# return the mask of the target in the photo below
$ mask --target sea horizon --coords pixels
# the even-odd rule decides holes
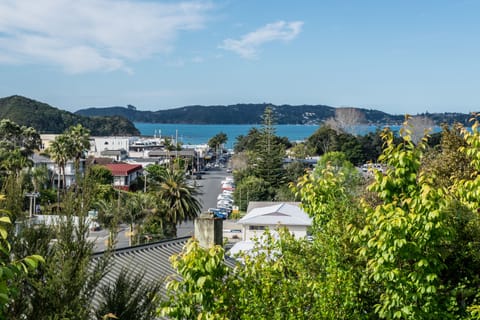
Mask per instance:
[[[206,144],[210,138],[221,132],[225,133],[228,139],[226,144],[227,148],[232,148],[239,135],[247,135],[251,128],[255,128],[259,129],[263,126],[260,124],[170,124],[134,122],[135,127],[139,130],[142,136],[168,137],[172,139],[178,137],[178,141],[186,145],[191,145]],[[306,124],[302,125],[292,124],[275,124],[276,135],[282,137],[286,137],[289,141],[294,142],[304,141],[310,137],[320,126],[319,124]],[[358,134],[363,135],[376,130],[379,126],[369,125],[358,127]],[[391,126],[394,131],[396,129]]]
[[[243,135],[247,135],[251,128],[261,129],[262,124],[170,124],[150,123],[134,122],[135,127],[139,130],[142,136],[146,136],[169,137],[175,139],[178,135],[178,140],[183,144],[191,145],[206,144],[210,138],[221,132],[226,133],[228,140],[226,144],[228,148],[232,148],[238,136]],[[312,125],[280,124],[282,125],[275,125],[276,135],[282,137],[286,137],[291,141],[303,141],[313,134],[320,126],[318,124]]]

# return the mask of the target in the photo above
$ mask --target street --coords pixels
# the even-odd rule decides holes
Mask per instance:
[[[206,212],[210,208],[215,208],[217,203],[217,197],[221,190],[221,181],[228,175],[224,169],[220,168],[215,168],[205,172],[200,180],[194,180],[195,185],[198,186],[199,192],[201,193],[199,197],[202,204],[202,212]],[[188,221],[180,224],[177,229],[177,233],[178,237],[189,236],[193,236],[194,227],[193,226],[193,221]]]
[[[199,198],[202,205],[202,212],[206,212],[210,208],[216,208],[217,197],[221,190],[221,181],[228,175],[224,168],[214,168],[207,171],[202,175],[202,179],[194,180],[193,183],[197,186],[200,193]],[[108,237],[108,230],[103,229],[98,231],[91,231],[89,235],[89,239],[95,242],[94,252],[98,252],[106,250],[106,248]],[[116,248],[129,247],[129,237],[128,235],[129,229],[127,225],[123,224],[119,226],[119,231],[117,237]],[[177,237],[193,236],[194,228],[193,221],[187,221],[178,225],[177,230]]]

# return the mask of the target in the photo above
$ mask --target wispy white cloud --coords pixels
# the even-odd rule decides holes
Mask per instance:
[[[94,71],[129,70],[128,66],[129,62],[141,60],[156,54],[172,51],[179,32],[187,30],[195,30],[203,27],[206,21],[208,12],[213,6],[208,2],[193,1],[160,3],[151,1],[129,0],[86,0],[80,1],[60,0],[27,1],[5,0],[0,2],[0,64],[15,63],[19,64],[32,63],[44,63],[61,66],[66,72],[79,73]]]
[[[202,57],[200,56],[196,56],[192,58],[191,61],[191,62],[196,63],[202,63],[206,60]]]
[[[274,23],[268,24],[254,31],[244,35],[239,40],[229,39],[225,39],[220,46],[220,48],[234,52],[245,58],[251,59],[257,57],[259,48],[266,43],[274,41],[282,41],[287,42],[293,40],[301,31],[304,22],[298,21],[289,22],[279,21]]]

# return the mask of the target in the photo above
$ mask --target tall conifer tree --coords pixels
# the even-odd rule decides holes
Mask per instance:
[[[274,126],[275,121],[272,107],[266,107],[263,117],[263,124],[260,130],[260,138],[252,158],[253,167],[255,176],[264,180],[272,188],[276,188],[284,182],[285,170],[283,166],[283,160],[285,152],[283,145],[280,144],[276,138],[276,130]]]

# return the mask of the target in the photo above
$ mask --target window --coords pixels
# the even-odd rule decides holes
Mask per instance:
[[[249,226],[249,230],[265,230],[265,226],[251,225]]]

